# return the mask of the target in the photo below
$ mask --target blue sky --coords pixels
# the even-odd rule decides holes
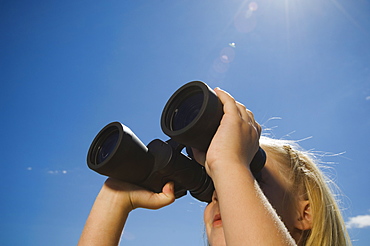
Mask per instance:
[[[1,209],[0,236],[3,245],[76,245],[92,204],[105,178],[89,170],[85,160],[90,143],[101,128],[112,121],[119,121],[130,127],[146,145],[154,138],[167,139],[160,129],[160,116],[165,103],[175,90],[189,81],[201,80],[213,87],[220,86],[253,111],[257,120],[266,128],[265,132],[277,138],[300,140],[303,147],[317,152],[331,169],[324,169],[337,183],[342,192],[339,197],[354,245],[366,245],[370,239],[369,155],[370,118],[370,2],[363,0],[260,0],[146,1],[142,0],[72,1],[23,1],[0,1],[0,53],[1,177],[0,181]],[[137,210],[130,215],[121,245],[204,245],[202,217],[204,204],[186,195],[168,207],[157,211]]]

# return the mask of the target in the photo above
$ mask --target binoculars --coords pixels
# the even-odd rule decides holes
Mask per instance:
[[[113,122],[105,126],[94,139],[88,151],[87,162],[89,168],[103,175],[138,185],[151,191],[159,193],[167,182],[173,181],[175,185],[175,198],[184,196],[189,191],[193,197],[201,201],[211,202],[214,189],[212,180],[206,172],[205,168],[192,158],[191,147],[206,152],[223,116],[223,105],[213,90],[204,83],[199,81],[193,81],[184,85],[173,94],[166,104],[161,116],[161,127],[163,131],[170,139],[166,141],[155,139],[145,146],[135,134],[126,126],[118,122]],[[259,148],[250,165],[251,170],[256,178],[265,164],[266,156],[264,150]],[[186,147],[188,156],[181,152]]]

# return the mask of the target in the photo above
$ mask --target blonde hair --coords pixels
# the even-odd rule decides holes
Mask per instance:
[[[272,139],[264,136],[260,140],[260,145],[268,154],[272,154],[277,161],[285,165],[284,172],[289,174],[285,177],[290,180],[293,191],[303,195],[305,199],[309,200],[312,216],[312,229],[303,232],[302,236],[298,243],[299,245],[312,246],[339,246],[352,245],[343,219],[338,205],[335,199],[332,188],[328,185],[334,183],[322,173],[319,168],[315,156],[302,150],[296,142],[292,141]]]

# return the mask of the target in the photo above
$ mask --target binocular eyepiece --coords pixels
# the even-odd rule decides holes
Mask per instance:
[[[175,197],[178,198],[186,194],[189,189],[192,196],[201,201],[210,202],[214,189],[212,180],[207,174],[205,168],[195,161],[189,151],[190,157],[185,155],[181,151],[185,146],[188,151],[191,147],[206,152],[223,116],[223,105],[213,90],[204,83],[199,81],[194,81],[184,85],[173,94],[164,107],[161,118],[161,127],[163,131],[170,138],[167,142],[157,139],[153,140],[146,147],[129,128],[118,122],[111,123],[104,127],[97,135],[90,146],[87,157],[87,163],[89,168],[103,175],[115,178],[141,186],[154,192],[160,192],[165,183],[171,181],[175,182]],[[251,171],[256,176],[264,166],[266,157],[264,152],[260,147],[251,163]]]

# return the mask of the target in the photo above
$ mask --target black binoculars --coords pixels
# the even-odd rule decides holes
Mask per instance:
[[[173,94],[164,107],[161,118],[161,127],[163,131],[170,139],[166,141],[155,139],[145,146],[135,134],[126,126],[118,122],[111,123],[104,127],[97,135],[90,146],[87,157],[87,163],[89,168],[103,175],[138,185],[154,192],[159,193],[167,182],[173,181],[175,185],[175,197],[178,198],[186,194],[188,190],[194,198],[206,202],[211,201],[214,188],[212,180],[207,174],[205,168],[192,158],[191,147],[206,152],[223,116],[223,105],[213,90],[204,83],[199,81],[194,81],[184,85]],[[256,177],[265,164],[266,156],[264,150],[259,148],[250,165],[252,173]],[[186,147],[188,155],[183,154],[182,150]]]

